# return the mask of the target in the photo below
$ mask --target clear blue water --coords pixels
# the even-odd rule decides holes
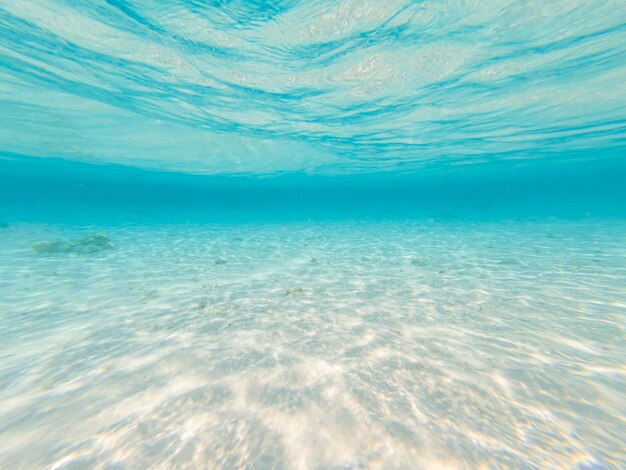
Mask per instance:
[[[625,468],[626,462],[626,6],[625,1],[394,1],[0,0],[0,468],[117,468],[382,468],[458,469],[491,468]]]

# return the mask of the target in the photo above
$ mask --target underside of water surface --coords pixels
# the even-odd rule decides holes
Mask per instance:
[[[621,0],[494,1],[318,0],[239,1],[235,0],[0,0],[0,469],[570,469],[623,469],[626,465],[626,4]]]

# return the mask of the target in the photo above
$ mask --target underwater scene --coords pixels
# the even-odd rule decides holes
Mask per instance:
[[[0,0],[0,469],[626,469],[626,2],[615,0]]]

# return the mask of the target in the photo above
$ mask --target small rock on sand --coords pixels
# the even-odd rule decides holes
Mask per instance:
[[[295,288],[286,289],[285,294],[287,296],[292,296],[292,297],[302,293],[304,289],[297,287]]]

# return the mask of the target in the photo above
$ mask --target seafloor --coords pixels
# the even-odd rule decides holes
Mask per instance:
[[[618,221],[552,222],[352,222],[76,227],[57,225],[13,224],[0,230],[0,468],[471,468],[511,466],[525,468],[624,468],[625,404],[626,223]]]

